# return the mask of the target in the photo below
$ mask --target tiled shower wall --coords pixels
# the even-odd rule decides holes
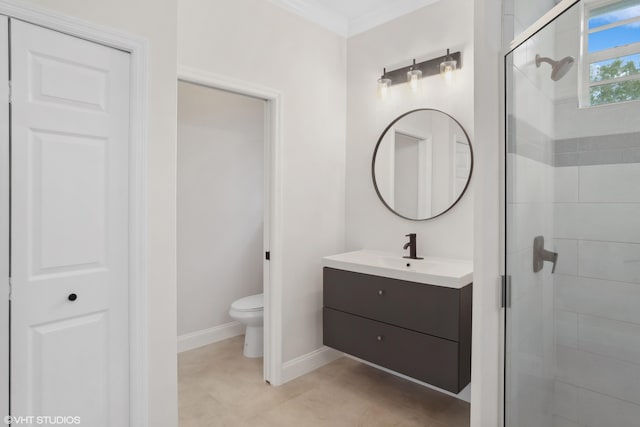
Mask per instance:
[[[569,152],[567,141],[554,141],[535,131],[524,121],[514,121],[512,125],[519,143],[510,149],[512,193],[509,197],[513,233],[510,237],[511,274],[519,280],[514,289],[510,318],[513,344],[509,355],[511,390],[520,394],[507,396],[512,426],[597,427],[640,427],[640,162],[621,162],[630,158],[629,153],[640,149],[640,133],[607,135],[580,139],[571,145],[575,158],[570,166],[565,166],[566,156],[557,161],[558,155]],[[539,273],[532,273],[530,239],[541,233],[548,239],[545,246],[559,253],[557,271],[551,276],[549,264]],[[553,349],[549,358],[549,327],[554,328]]]
[[[626,153],[640,151],[640,133],[632,140],[628,134],[597,137],[601,150],[577,152],[576,165],[555,167],[555,246],[560,255],[558,268],[555,275],[556,373],[554,408],[557,426],[603,427],[640,427],[640,163],[611,163],[608,159],[634,159]],[[595,138],[589,138],[588,143],[595,142]]]
[[[577,107],[577,72],[572,71],[556,85],[554,140],[552,161],[555,177],[554,244],[559,256],[558,268],[554,277],[554,293],[556,340],[556,368],[554,388],[554,427],[640,427],[640,121],[640,103],[634,102],[582,109]],[[578,57],[580,40],[579,9],[575,7],[561,19],[556,29],[555,56],[559,58],[569,55]]]
[[[600,427],[640,427],[640,163],[622,164],[618,163],[561,167],[556,167],[555,218],[555,246],[560,255],[558,269],[555,276],[556,344],[557,358],[554,411],[560,426]],[[609,137],[600,137],[605,142]]]

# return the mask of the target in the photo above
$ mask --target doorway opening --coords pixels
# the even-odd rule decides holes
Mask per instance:
[[[187,82],[178,82],[178,194],[177,198],[178,266],[178,335],[179,351],[188,350],[243,334],[246,336],[244,356],[262,358],[263,275],[263,260],[267,261],[262,237],[269,231],[264,229],[264,127],[266,104],[264,100]]]
[[[273,385],[281,385],[281,280],[280,197],[279,157],[281,96],[277,91],[179,66],[178,95],[178,352],[184,352],[233,338],[240,346],[235,356],[262,368],[262,380]],[[262,329],[257,316],[262,304]]]

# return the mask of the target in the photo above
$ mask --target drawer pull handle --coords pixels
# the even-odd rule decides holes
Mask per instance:
[[[378,335],[377,338],[378,341],[382,341],[383,339],[384,338],[380,335]]]
[[[381,296],[385,293],[384,292],[383,290],[378,290],[378,295]]]
[[[68,294],[68,300],[72,302],[76,301],[77,299],[77,294],[73,293],[72,292],[69,296]]]

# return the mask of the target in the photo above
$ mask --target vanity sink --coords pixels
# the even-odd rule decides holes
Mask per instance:
[[[451,393],[457,394],[469,384],[471,375],[472,265],[470,261],[432,257],[423,259],[405,258],[400,254],[366,250],[361,250],[323,258],[323,344],[384,368],[410,377]]]
[[[458,289],[462,288],[473,281],[473,265],[471,261],[435,257],[426,257],[422,259],[411,259],[403,258],[402,254],[396,254],[382,251],[361,250],[341,254],[323,257],[323,266],[337,269],[413,282]]]

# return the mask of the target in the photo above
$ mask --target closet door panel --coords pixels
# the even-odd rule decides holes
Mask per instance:
[[[129,417],[129,359],[128,252],[129,54],[121,51],[13,19],[11,25],[12,124],[11,151],[12,173],[11,230],[12,304],[11,369],[12,415],[79,416],[83,426],[127,426]]]

